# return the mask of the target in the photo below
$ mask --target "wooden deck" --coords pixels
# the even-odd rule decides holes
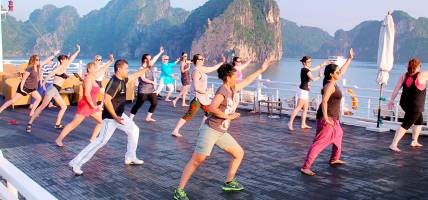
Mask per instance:
[[[411,137],[407,135],[401,143],[402,153],[390,152],[387,147],[392,139],[393,133],[379,133],[369,132],[362,128],[350,126],[343,126],[345,132],[342,158],[348,164],[336,168],[330,167],[327,162],[330,154],[330,148],[324,151],[315,162],[312,169],[318,174],[314,177],[303,176],[298,170],[302,164],[314,136],[315,129],[291,132],[286,130],[288,118],[270,119],[264,114],[250,114],[243,111],[241,118],[233,122],[230,132],[244,148],[246,152],[244,160],[238,174],[238,180],[247,188],[239,193],[223,193],[220,187],[225,177],[229,156],[216,147],[212,155],[200,169],[193,176],[186,189],[189,199],[348,199],[428,199],[428,148],[413,149],[409,147]],[[176,139],[169,134],[185,110],[181,108],[174,109],[168,104],[161,102],[154,116],[158,121],[154,123],[143,122],[148,105],[144,105],[136,117],[136,121],[140,129],[138,156],[144,159],[145,164],[141,166],[124,166],[123,159],[126,148],[126,135],[118,130],[108,144],[96,154],[94,158],[83,166],[84,175],[79,177],[73,175],[67,164],[88,142],[94,123],[89,119],[65,139],[66,148],[57,148],[53,142],[59,133],[53,126],[57,110],[46,110],[33,126],[33,134],[24,133],[28,110],[24,108],[6,111],[1,115],[0,126],[0,148],[8,159],[24,172],[59,199],[171,199],[173,191],[177,185],[182,171],[194,148],[197,132],[202,116],[196,118],[182,129],[185,138]],[[77,107],[70,107],[63,121],[65,123],[71,121]],[[19,125],[8,125],[8,119],[16,119]],[[421,143],[428,145],[428,137],[421,137]],[[131,105],[127,106],[127,113]],[[316,126],[312,120],[311,125]]]

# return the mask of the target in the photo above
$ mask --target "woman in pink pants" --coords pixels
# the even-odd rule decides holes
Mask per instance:
[[[305,162],[300,171],[304,174],[311,176],[316,175],[310,168],[317,157],[325,148],[331,144],[333,144],[332,153],[330,160],[331,165],[346,163],[340,159],[342,143],[343,133],[339,120],[340,112],[340,107],[342,96],[340,89],[336,84],[336,81],[346,72],[353,57],[353,50],[350,49],[348,58],[344,65],[341,67],[335,64],[331,64],[327,65],[324,71],[324,78],[323,83],[324,87],[321,92],[323,96],[322,101],[317,111],[317,127],[315,139],[308,152]]]

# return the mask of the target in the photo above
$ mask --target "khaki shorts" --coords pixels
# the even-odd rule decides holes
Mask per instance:
[[[195,152],[206,156],[210,156],[211,153],[214,146],[215,145],[224,150],[224,149],[229,148],[237,148],[237,149],[241,148],[240,146],[234,138],[228,133],[223,133],[211,128],[206,124],[205,123],[201,129],[200,129],[196,144],[195,151]]]

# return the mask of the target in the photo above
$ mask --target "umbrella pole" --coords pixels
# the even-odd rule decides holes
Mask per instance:
[[[377,128],[380,128],[381,114],[381,104],[382,98],[383,88],[384,84],[382,83],[380,87],[380,92],[379,99],[378,108],[377,123]]]

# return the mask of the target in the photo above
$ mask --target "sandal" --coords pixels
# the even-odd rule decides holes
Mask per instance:
[[[27,133],[31,133],[32,131],[32,124],[27,124],[26,131]]]
[[[55,125],[54,128],[57,129],[63,129],[65,127],[61,124],[57,125]]]

